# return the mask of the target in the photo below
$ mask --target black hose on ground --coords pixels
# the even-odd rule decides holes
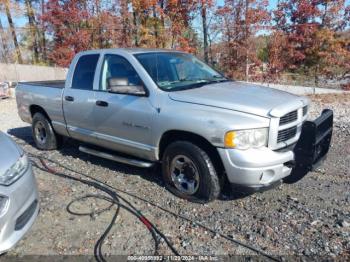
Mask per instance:
[[[127,211],[139,219],[146,227],[150,232],[155,242],[155,249],[154,254],[157,255],[158,251],[159,241],[158,236],[163,239],[168,246],[175,255],[179,256],[179,254],[172,244],[162,232],[144,216],[140,210],[139,210],[129,202],[112,190],[98,182],[91,181],[71,176],[57,171],[47,165],[43,158],[36,156],[30,153],[29,155],[38,159],[44,168],[40,167],[37,163],[32,161],[35,166],[40,169],[63,178],[73,180],[87,185],[93,187],[106,193],[109,196],[98,194],[88,194],[81,197],[75,199],[69,203],[67,207],[67,211],[74,215],[86,216],[85,215],[93,216],[109,210],[116,204],[117,208],[113,216],[111,221],[105,230],[96,243],[94,249],[94,256],[97,261],[106,261],[103,255],[102,251],[102,247],[105,239],[108,235],[114,225],[119,213],[120,209],[121,208]],[[80,201],[87,199],[87,198],[91,198],[100,199],[112,204],[107,208],[102,209],[97,212],[85,213],[80,213],[72,211],[71,206],[75,201]],[[126,203],[121,203],[120,199]]]
[[[281,260],[263,251],[248,244],[244,243],[225,234],[217,231],[206,226],[199,222],[180,214],[178,214],[173,211],[163,207],[153,202],[138,196],[134,194],[129,192],[109,185],[93,177],[75,170],[60,163],[51,159],[44,157],[40,157],[32,154],[28,154],[39,159],[42,163],[43,159],[44,159],[53,163],[69,171],[88,178],[96,182],[95,183],[90,181],[85,180],[69,176],[65,174],[59,174],[59,176],[88,184],[93,183],[98,187],[93,186],[98,189],[101,187],[109,192],[112,192],[129,205],[134,206],[123,197],[115,193],[119,192],[139,200],[151,205],[157,208],[178,218],[182,219],[198,226],[229,241],[246,248],[252,251],[273,261],[281,261]],[[178,255],[176,249],[172,246],[168,240],[158,229],[154,227],[155,231],[162,237],[174,254]],[[136,213],[140,212],[136,208],[135,207]],[[142,222],[144,221],[139,218]]]

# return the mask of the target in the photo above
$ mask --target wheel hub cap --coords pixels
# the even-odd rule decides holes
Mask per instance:
[[[199,173],[195,165],[192,160],[187,157],[183,155],[178,155],[172,160],[170,168],[172,181],[177,189],[182,193],[189,195],[193,195],[198,189],[199,185]]]
[[[34,130],[36,139],[39,143],[44,144],[46,142],[47,136],[45,125],[40,121],[38,121],[35,126]]]

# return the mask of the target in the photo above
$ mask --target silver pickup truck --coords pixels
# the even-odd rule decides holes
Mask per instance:
[[[259,86],[232,81],[191,55],[177,51],[154,49],[109,49],[80,52],[71,63],[66,81],[55,81],[19,83],[16,89],[16,96],[19,114],[22,120],[32,124],[33,137],[38,148],[44,150],[55,150],[62,142],[62,137],[69,137],[83,142],[79,149],[84,152],[101,157],[140,167],[148,167],[161,162],[163,178],[168,189],[176,195],[192,201],[210,201],[218,197],[223,187],[230,184],[234,190],[257,191],[273,187],[283,181],[297,180],[322,162],[329,149],[332,134],[333,114],[331,110],[324,110],[319,118],[314,121],[307,121],[309,102],[307,98],[280,91]]]

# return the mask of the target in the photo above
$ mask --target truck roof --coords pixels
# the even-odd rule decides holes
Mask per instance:
[[[96,53],[108,51],[113,52],[124,52],[132,54],[143,53],[163,52],[172,52],[185,53],[182,51],[170,49],[154,48],[112,48],[110,49],[98,49],[85,51],[79,52],[82,54]]]

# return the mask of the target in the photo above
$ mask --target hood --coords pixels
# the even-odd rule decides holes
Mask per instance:
[[[178,101],[222,108],[256,115],[266,117],[274,116],[279,117],[292,110],[301,107],[307,103],[306,99],[283,91],[261,86],[238,82],[230,81],[220,83],[205,85],[199,88],[190,89],[186,90],[169,93],[169,97],[173,100]]]
[[[0,175],[2,174],[9,168],[17,161],[21,154],[21,150],[20,149],[14,141],[7,135],[0,131]]]

